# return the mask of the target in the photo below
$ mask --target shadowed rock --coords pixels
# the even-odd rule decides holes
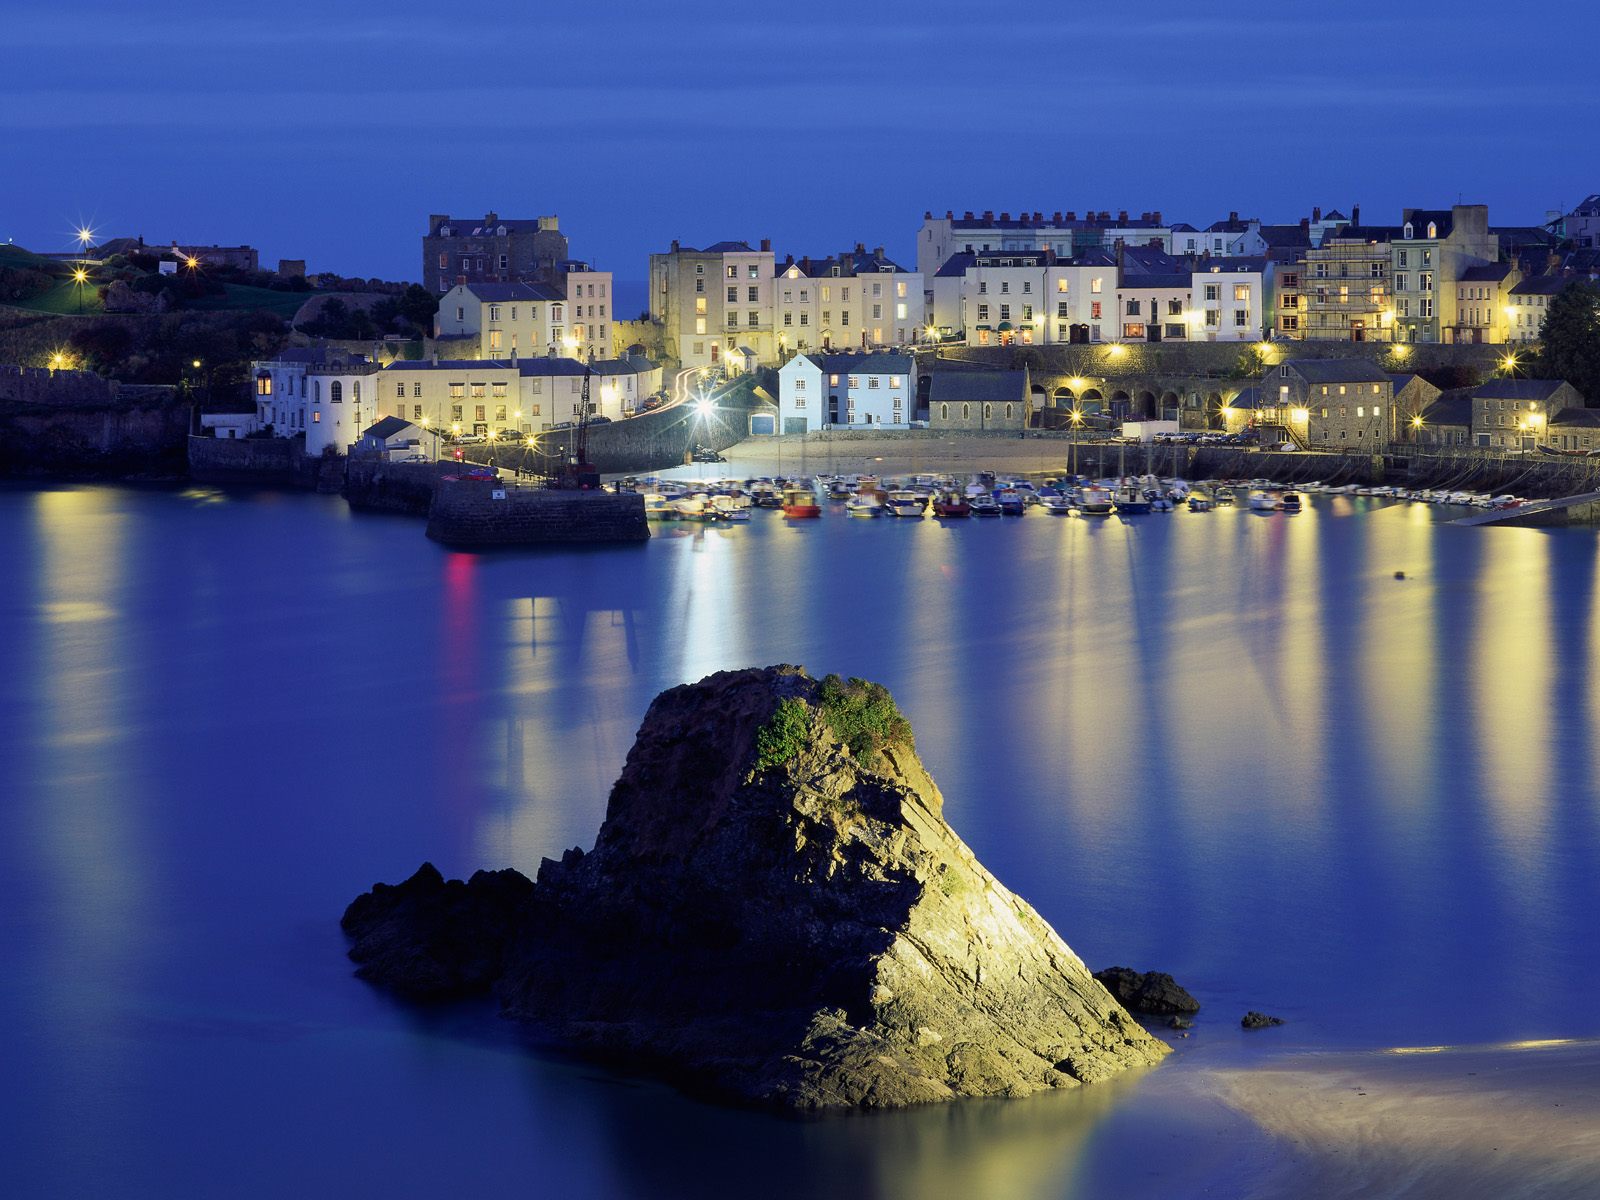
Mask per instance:
[[[1252,1030],[1284,1025],[1285,1021],[1281,1018],[1264,1014],[1253,1010],[1246,1013],[1241,1020],[1241,1025],[1243,1029]]]
[[[465,885],[413,881],[359,898],[343,921],[364,977],[416,995],[493,986],[507,1013],[568,1044],[658,1072],[724,1097],[792,1109],[899,1106],[970,1096],[1015,1096],[1104,1079],[1127,1067],[1156,1063],[1168,1048],[1133,1021],[1046,923],[983,868],[941,816],[942,798],[916,756],[910,730],[883,689],[859,681],[813,680],[796,667],[727,672],[662,693],[651,706],[617,783],[593,850],[546,861],[526,893],[482,872]]]
[[[1130,1011],[1154,1015],[1186,1014],[1199,1012],[1200,1003],[1168,974],[1159,972],[1140,973],[1128,968],[1118,966],[1095,972],[1095,978]]]

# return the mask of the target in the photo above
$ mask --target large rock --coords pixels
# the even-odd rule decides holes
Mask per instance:
[[[795,666],[722,673],[663,693],[651,706],[616,786],[594,848],[545,861],[526,896],[481,873],[466,885],[425,882],[362,896],[344,916],[364,976],[403,991],[442,994],[492,985],[508,1013],[563,1041],[730,1098],[796,1109],[899,1106],[970,1096],[1015,1096],[1102,1080],[1126,1068],[1157,1062],[1168,1048],[1132,1020],[1049,925],[987,872],[941,816],[942,798],[916,756],[909,729],[883,689],[857,681],[813,680]]]
[[[1156,1015],[1188,1014],[1200,1011],[1200,1004],[1193,996],[1178,984],[1170,974],[1159,972],[1140,973],[1129,968],[1117,966],[1096,972],[1094,977],[1101,983],[1130,1011]]]

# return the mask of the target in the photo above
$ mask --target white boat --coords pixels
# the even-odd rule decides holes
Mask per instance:
[[[853,494],[845,503],[846,514],[851,517],[870,518],[878,517],[883,509],[883,504],[875,493],[868,493]]]
[[[1047,494],[1042,499],[1042,503],[1045,510],[1052,515],[1062,516],[1070,515],[1072,508],[1071,504],[1066,496],[1058,494]]]
[[[1113,514],[1114,506],[1111,493],[1105,489],[1094,487],[1087,487],[1082,490],[1078,511],[1085,516],[1107,516]]]
[[[715,519],[730,521],[748,521],[750,517],[748,505],[739,503],[744,497],[722,495],[711,496],[710,507]]]
[[[890,516],[910,518],[920,518],[925,515],[927,500],[926,495],[906,490],[897,490],[888,494],[887,511]]]
[[[711,519],[711,515],[705,494],[681,496],[671,502],[671,506],[679,520],[700,521]]]
[[[1254,511],[1278,511],[1282,509],[1283,505],[1281,497],[1275,493],[1257,490],[1251,492],[1248,498],[1248,507]]]
[[[645,493],[643,497],[645,513],[647,520],[671,520],[676,515],[666,497],[659,493]]]
[[[1186,501],[1188,507],[1191,512],[1203,512],[1212,510],[1213,506],[1212,498],[1208,494],[1194,489],[1188,493]]]

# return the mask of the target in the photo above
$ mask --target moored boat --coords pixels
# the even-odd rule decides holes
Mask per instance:
[[[791,488],[784,491],[782,509],[786,517],[797,519],[818,518],[821,514],[821,508],[814,493],[808,489],[798,488]]]
[[[1250,492],[1247,502],[1251,511],[1269,512],[1282,510],[1283,505],[1281,497],[1275,493],[1258,490]]]
[[[1084,516],[1109,516],[1116,510],[1112,495],[1106,488],[1087,487],[1081,490],[1078,511]]]
[[[1281,509],[1287,513],[1299,513],[1302,509],[1302,497],[1295,491],[1284,491],[1281,495]]]
[[[896,490],[889,494],[886,507],[887,514],[895,517],[914,518],[923,518],[926,510],[926,498],[922,494],[907,490]]]
[[[975,517],[996,517],[1003,515],[1000,506],[993,496],[986,494],[972,496],[970,501],[971,515]]]
[[[876,492],[864,492],[850,497],[845,503],[845,509],[848,516],[863,518],[874,518],[880,515],[883,509],[883,505]]]
[[[933,513],[937,518],[964,518],[972,516],[972,507],[966,497],[958,490],[947,489],[936,496],[933,502]]]

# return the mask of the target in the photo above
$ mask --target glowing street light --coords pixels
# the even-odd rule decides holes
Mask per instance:
[[[200,261],[196,256],[190,255],[185,258],[185,265],[191,272],[198,269],[200,265]]]
[[[77,286],[78,309],[80,316],[83,312],[83,306],[84,302],[83,289],[88,280],[88,271],[81,266],[73,270],[72,278]]]
[[[710,399],[703,397],[696,402],[696,409],[699,416],[706,417],[711,413],[713,406]]]

